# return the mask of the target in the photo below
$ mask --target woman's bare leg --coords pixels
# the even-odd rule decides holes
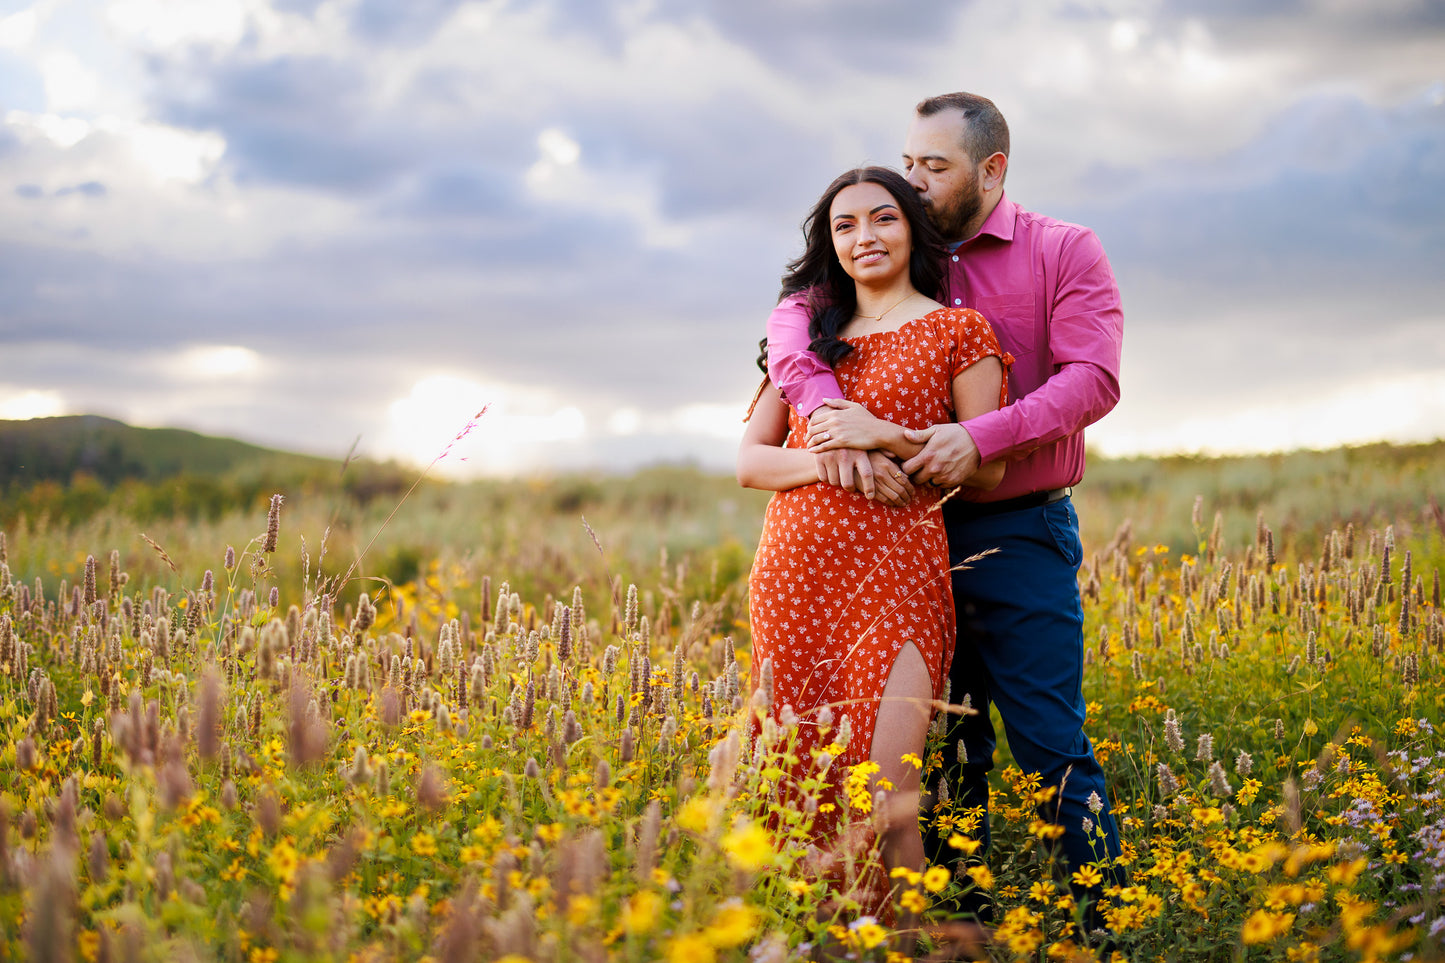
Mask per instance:
[[[924,752],[933,696],[932,681],[926,664],[917,647],[911,641],[903,646],[890,671],[876,718],[870,757],[880,768],[876,780],[886,779],[893,789],[885,789],[881,807],[877,814],[880,848],[885,870],[891,873],[898,866],[921,872],[925,859],[918,819],[921,777],[919,769],[910,762],[903,762],[903,756],[910,753],[921,758]],[[900,929],[915,925],[915,920],[899,917]]]

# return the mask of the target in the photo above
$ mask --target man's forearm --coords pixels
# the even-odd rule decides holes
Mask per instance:
[[[820,361],[808,348],[811,341],[808,332],[809,316],[806,304],[801,297],[784,299],[771,313],[767,323],[769,376],[788,402],[806,419],[828,398],[842,398],[843,393],[832,370]]]
[[[978,448],[980,462],[1021,457],[1040,447],[1070,435],[1099,420],[1115,406],[1119,397],[1118,381],[1102,367],[1084,361],[1064,366],[1039,388],[1010,405],[962,423]]]

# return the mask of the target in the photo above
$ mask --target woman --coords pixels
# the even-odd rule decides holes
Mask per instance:
[[[945,308],[933,299],[941,287],[943,245],[914,190],[899,174],[881,167],[866,167],[843,174],[828,187],[805,221],[806,251],[789,265],[782,294],[809,298],[814,352],[834,369],[848,398],[832,405],[829,430],[809,439],[808,424],[766,382],[754,406],[739,453],[738,477],[742,486],[777,491],[769,505],[749,584],[755,689],[770,670],[772,714],[799,718],[797,752],[804,772],[813,772],[814,752],[837,738],[819,729],[846,715],[852,735],[835,769],[870,760],[879,766],[869,793],[883,787],[884,811],[874,814],[884,866],[918,870],[925,859],[918,826],[919,768],[908,758],[922,759],[933,700],[941,699],[954,645],[954,620],[945,534],[936,507],[942,494],[933,488],[909,492],[898,464],[922,448],[905,440],[903,430],[974,417],[1004,403],[1005,359],[988,324],[972,310]],[[880,501],[819,481],[813,451],[840,446],[879,450]],[[991,489],[1003,478],[1000,463],[982,467],[966,484]],[[814,825],[825,836],[833,828],[827,805]]]

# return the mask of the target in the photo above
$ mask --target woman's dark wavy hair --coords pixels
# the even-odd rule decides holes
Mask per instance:
[[[879,166],[865,166],[843,173],[830,184],[803,222],[806,245],[804,252],[787,265],[779,298],[802,294],[809,298],[811,351],[832,368],[853,349],[837,335],[857,311],[856,286],[836,256],[831,235],[830,211],[832,203],[845,187],[872,182],[886,189],[896,202],[910,229],[912,249],[909,261],[910,282],[925,296],[936,299],[943,289],[945,242],[930,220],[916,191],[898,172]]]

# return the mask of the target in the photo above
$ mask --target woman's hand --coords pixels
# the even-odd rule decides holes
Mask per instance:
[[[901,469],[898,463],[883,452],[875,449],[866,453],[873,470],[875,490],[872,500],[890,507],[903,507],[911,500],[914,488],[908,477]]]
[[[841,448],[867,450],[885,447],[899,431],[895,426],[874,416],[861,404],[843,399],[829,399],[810,418],[806,442],[809,451],[816,453]]]

